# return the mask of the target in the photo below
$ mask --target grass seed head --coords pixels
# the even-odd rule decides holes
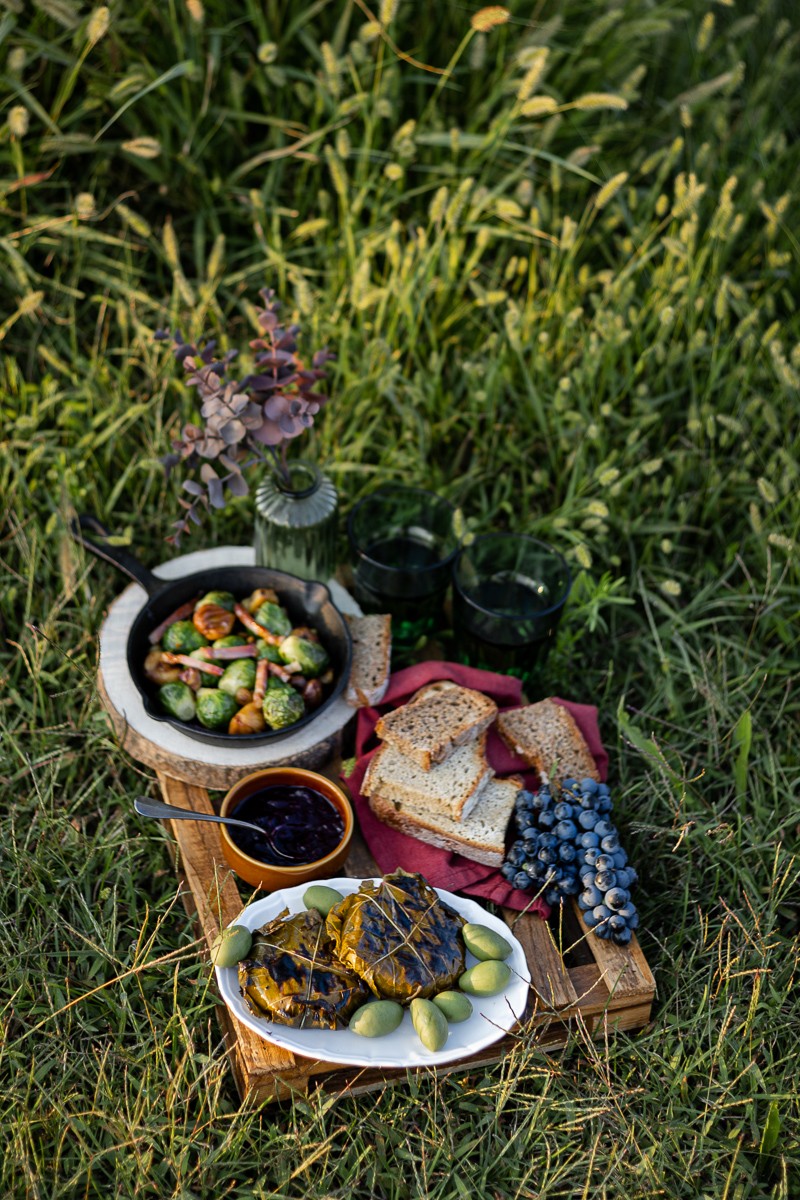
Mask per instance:
[[[557,102],[552,97],[545,95],[539,95],[528,98],[521,106],[520,111],[522,116],[527,117],[535,117],[552,113],[556,111],[558,107]]]
[[[492,5],[483,8],[472,14],[470,21],[472,29],[480,33],[487,33],[494,29],[507,23],[511,16],[510,10],[502,6]]]
[[[605,109],[623,111],[628,108],[628,101],[622,96],[609,93],[601,93],[586,93],[571,103],[570,107],[583,111]]]
[[[128,153],[140,158],[147,159],[154,159],[160,156],[161,152],[161,144],[156,138],[148,137],[139,137],[121,142],[121,148]]]
[[[94,10],[89,19],[87,26],[87,39],[92,47],[104,37],[107,32],[110,25],[110,9],[106,6],[101,6]]]
[[[602,210],[617,194],[626,183],[629,177],[628,172],[624,171],[616,174],[600,189],[595,198],[594,205],[597,210]]]
[[[517,89],[517,100],[526,101],[531,98],[543,78],[547,68],[547,62],[550,51],[547,47],[539,47],[532,52],[524,75]]]
[[[28,110],[24,105],[14,105],[10,110],[8,116],[8,125],[9,131],[14,138],[21,139],[26,135],[29,129],[30,117]]]

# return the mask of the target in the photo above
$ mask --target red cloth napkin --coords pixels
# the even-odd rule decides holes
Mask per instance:
[[[357,716],[356,737],[356,765],[351,774],[343,776],[352,796],[362,834],[380,870],[385,873],[401,868],[422,874],[433,886],[489,900],[518,911],[529,910],[543,917],[549,916],[549,907],[540,897],[532,902],[529,894],[510,886],[499,871],[451,852],[438,849],[389,827],[375,817],[360,789],[370,759],[380,743],[373,731],[380,716],[406,702],[420,688],[433,681],[448,680],[482,692],[493,699],[501,711],[521,707],[521,682],[514,678],[447,662],[428,661],[401,670],[392,675],[387,692],[380,706],[360,708]],[[606,779],[608,757],[600,739],[596,707],[551,697],[571,713],[595,759],[601,778]],[[487,758],[498,776],[521,773],[529,787],[535,787],[538,779],[525,762],[506,747],[496,730],[491,728],[487,743]]]

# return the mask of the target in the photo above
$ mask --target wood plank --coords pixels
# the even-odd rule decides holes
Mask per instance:
[[[542,1003],[556,1010],[573,1007],[578,1003],[577,995],[554,939],[552,930],[547,922],[530,914],[521,914],[510,909],[503,909],[502,914],[508,925],[523,947],[531,975],[531,985]]]
[[[584,921],[577,903],[573,901],[575,914],[582,928],[587,933],[586,943],[590,948],[610,993],[614,996],[623,997],[627,1000],[642,997],[652,998],[655,988],[654,979],[641,951],[635,933],[629,946],[620,946],[595,936]]]
[[[167,823],[179,847],[179,868],[190,890],[199,926],[204,934],[209,948],[220,930],[237,918],[243,907],[235,876],[222,856],[217,827],[210,823],[175,820]],[[233,1028],[236,1059],[242,1072],[272,1075],[294,1069],[295,1056],[266,1041],[247,1027],[232,1020],[227,1023]],[[207,791],[160,774],[158,778],[165,801],[180,807],[208,812],[214,811]]]

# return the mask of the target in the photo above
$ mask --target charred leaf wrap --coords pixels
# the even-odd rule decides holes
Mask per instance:
[[[453,987],[465,967],[465,952],[461,931],[465,920],[444,902],[420,875],[398,871],[376,882],[366,880],[358,890],[333,907],[327,915],[327,929],[334,939],[336,955],[344,965],[361,977],[376,996],[405,1003],[417,997],[428,998],[440,991]]]
[[[346,1026],[351,1015],[370,995],[360,978],[335,958],[333,942],[318,911],[311,909],[288,917],[288,909],[256,932],[249,957],[239,964],[238,975],[240,989],[247,1005],[256,1016],[269,1018],[278,1023],[303,1028],[339,1029]]]

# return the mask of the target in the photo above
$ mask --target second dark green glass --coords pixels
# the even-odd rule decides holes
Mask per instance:
[[[354,596],[364,612],[391,612],[393,644],[399,648],[410,647],[444,627],[444,602],[450,578],[450,572],[459,544],[455,528],[455,507],[444,498],[425,490],[397,485],[383,488],[362,499],[352,511],[347,525],[352,559]]]

